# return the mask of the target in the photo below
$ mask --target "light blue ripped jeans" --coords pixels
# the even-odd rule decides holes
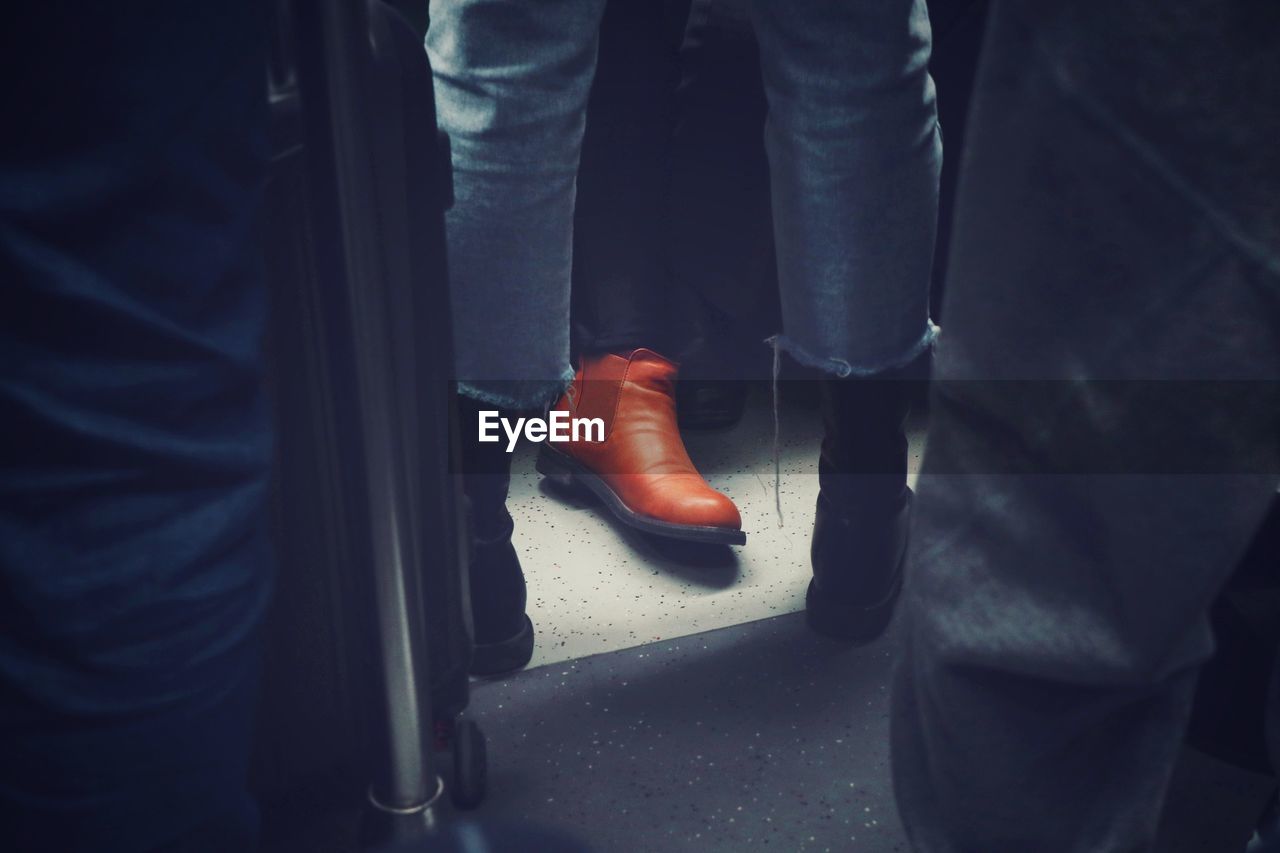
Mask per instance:
[[[767,129],[783,323],[778,345],[799,361],[838,376],[867,375],[906,364],[929,346],[935,333],[927,313],[941,155],[932,82],[927,73],[931,36],[924,0],[881,0],[861,3],[832,0],[750,0],[769,108]],[[434,73],[439,124],[451,136],[456,202],[447,219],[458,378],[464,394],[511,408],[540,407],[556,394],[573,374],[569,362],[569,305],[575,184],[604,0],[432,0],[426,45]]]

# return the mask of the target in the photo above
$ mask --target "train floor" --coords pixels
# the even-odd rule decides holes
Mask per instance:
[[[754,389],[744,421],[727,432],[688,434],[689,451],[710,482],[733,497],[742,511],[748,542],[742,549],[672,547],[613,523],[599,506],[543,485],[533,467],[535,449],[526,448],[515,461],[511,504],[539,639],[531,667],[507,678],[475,682],[470,712],[489,738],[489,797],[473,817],[529,820],[562,827],[599,851],[905,851],[909,848],[893,802],[888,750],[889,683],[896,641],[894,625],[878,642],[854,650],[809,634],[801,613],[808,576],[808,541],[816,492],[817,414],[809,408],[782,407],[776,444],[768,388]],[[1159,851],[1172,853],[1230,853],[1242,848],[1270,782],[1187,750],[1175,778]],[[268,843],[268,853],[335,853],[349,849],[351,817],[334,815],[299,834],[287,833]],[[922,454],[923,430],[912,432],[912,470]],[[774,500],[774,446],[782,480]]]
[[[853,650],[813,637],[796,613],[532,669],[503,680],[478,685],[471,705],[490,740],[490,797],[479,814],[538,821],[564,827],[598,851],[819,851],[909,851],[893,800],[889,762],[889,680],[895,644],[894,628],[876,644]],[[1174,778],[1159,853],[1231,853],[1242,850],[1270,787],[1268,781],[1187,749]]]
[[[537,446],[525,445],[516,452],[509,505],[515,520],[515,539],[528,580],[530,611],[539,632],[532,667],[740,624],[800,610],[810,574],[809,541],[817,492],[817,449],[821,430],[817,410],[794,403],[779,405],[776,451],[780,475],[775,496],[775,428],[768,385],[752,386],[743,420],[729,430],[684,433],[690,455],[709,482],[732,498],[740,509],[748,542],[743,548],[694,546],[641,534],[620,523],[595,502],[549,484],[533,469]],[[923,428],[911,430],[910,468],[917,469],[923,449]]]

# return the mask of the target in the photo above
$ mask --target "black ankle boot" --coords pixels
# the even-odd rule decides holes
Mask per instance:
[[[819,464],[820,486],[811,551],[814,576],[806,595],[807,622],[814,631],[825,636],[858,643],[869,642],[881,634],[889,622],[901,588],[908,519],[912,495],[907,486],[907,442],[905,426],[914,384],[899,373],[883,377],[821,381],[821,399],[824,433]]]
[[[471,671],[475,675],[494,675],[518,669],[526,665],[532,657],[534,638],[533,626],[526,613],[526,585],[518,556],[512,542],[513,520],[506,506],[510,480],[511,455],[506,452],[505,442],[481,443],[477,440],[478,411],[493,408],[459,396],[459,416],[461,433],[463,485],[467,499],[470,536],[470,592],[475,642]]]

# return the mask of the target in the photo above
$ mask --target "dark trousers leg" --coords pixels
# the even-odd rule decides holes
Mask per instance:
[[[238,0],[217,5],[28,3],[6,23],[4,52],[14,69],[0,84],[7,113],[23,120],[0,137],[0,520],[0,846],[8,850],[113,853],[251,850],[254,844],[255,812],[246,781],[261,621],[270,585],[264,516],[271,445],[259,363],[267,296],[260,274],[259,202],[267,161],[265,4]]]
[[[695,304],[697,344],[682,365],[682,377],[714,380],[769,377],[771,352],[759,344],[781,326],[767,153],[764,144],[764,125],[767,111],[757,45],[746,0],[694,0],[682,55],[682,73],[672,157],[671,252],[674,282]]]
[[[590,100],[578,177],[575,219],[572,310],[576,351],[591,354],[647,347],[669,354],[683,344],[679,316],[688,312],[674,310],[668,248],[671,142],[677,86],[680,79],[680,49],[690,0],[610,0],[604,14],[597,72]]]
[[[1280,363],[1280,280],[1232,236],[1125,131],[1092,109],[1087,95],[1063,89],[1057,68],[1038,52],[1035,30],[1008,16],[1008,4],[996,7],[975,104],[953,248],[944,339],[938,354],[928,452],[919,485],[903,603],[906,648],[895,687],[893,733],[895,784],[905,825],[919,851],[1135,851],[1151,846],[1162,800],[1187,720],[1198,668],[1212,651],[1207,611],[1271,504],[1279,476],[1276,368]]]

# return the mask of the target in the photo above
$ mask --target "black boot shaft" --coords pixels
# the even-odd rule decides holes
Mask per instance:
[[[867,378],[821,381],[820,401],[824,430],[819,462],[820,487],[829,502],[852,512],[886,506],[899,499],[906,486],[908,445],[906,433],[906,421],[916,382],[895,377],[890,379]]]
[[[506,507],[509,490],[512,454],[508,453],[506,442],[479,442],[478,437],[479,412],[496,410],[495,407],[459,395],[458,403],[460,438],[460,457],[464,490],[471,507],[473,535],[481,539],[491,539],[510,534],[511,519]],[[499,410],[500,416],[508,414]]]
[[[814,577],[806,598],[809,624],[821,634],[861,643],[876,638],[888,623],[900,588],[911,498],[907,483],[907,416],[920,382],[900,374],[882,377],[822,381],[820,401],[824,430],[819,462],[820,485],[811,550]]]
[[[475,674],[492,674],[525,665],[532,650],[532,628],[526,616],[527,590],[518,555],[512,542],[513,520],[507,508],[512,458],[504,442],[479,442],[477,429],[479,412],[493,407],[459,395],[460,449],[463,487],[467,500],[470,537],[470,591],[476,647],[472,670]]]

